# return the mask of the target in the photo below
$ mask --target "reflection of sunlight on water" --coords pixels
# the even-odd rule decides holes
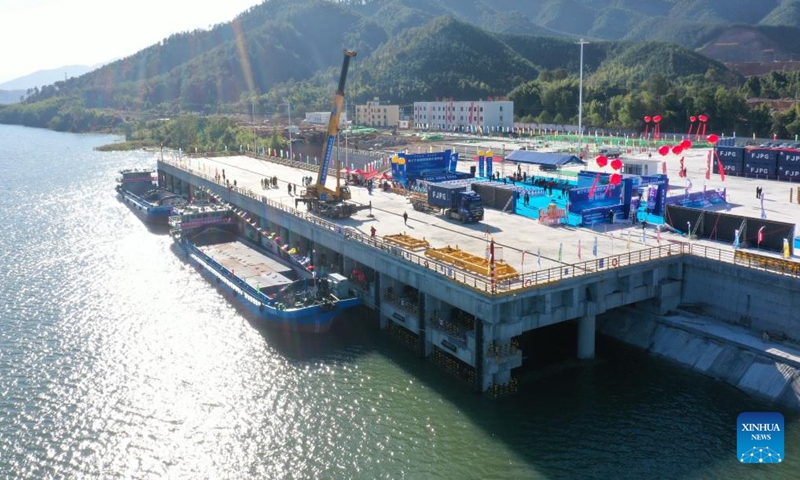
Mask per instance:
[[[14,478],[379,478],[527,478],[588,475],[600,465],[618,471],[621,465],[638,473],[659,451],[641,452],[640,444],[673,441],[665,432],[680,430],[682,436],[711,435],[705,457],[719,456],[727,447],[723,432],[729,427],[724,418],[731,406],[722,405],[725,396],[678,373],[675,381],[660,379],[669,369],[655,368],[649,360],[623,364],[622,373],[593,378],[578,378],[569,371],[541,380],[518,397],[495,401],[474,394],[413,354],[386,343],[354,313],[345,333],[309,337],[260,329],[238,313],[216,287],[173,253],[169,236],[149,230],[111,191],[118,168],[152,164],[151,153],[85,154],[85,148],[78,157],[58,157],[52,151],[37,161],[40,171],[6,172],[16,182],[28,182],[24,196],[0,197],[0,243],[14,247],[0,250],[0,333],[0,472]],[[610,417],[619,426],[613,449],[603,442]],[[577,369],[590,377],[601,372],[600,366]],[[697,471],[675,469],[667,476],[681,477]],[[677,465],[694,461],[675,453]]]

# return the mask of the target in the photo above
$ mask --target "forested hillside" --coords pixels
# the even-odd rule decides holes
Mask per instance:
[[[715,15],[733,21],[749,14],[765,19],[778,8],[791,9],[783,0],[766,0],[756,5],[736,0],[721,2],[709,0],[636,2],[632,0],[486,0],[375,0],[369,1],[269,0],[239,15],[234,21],[205,30],[176,34],[131,56],[80,77],[46,86],[19,104],[0,108],[0,121],[74,131],[117,127],[135,119],[187,113],[283,114],[290,103],[294,114],[328,109],[342,59],[342,47],[358,50],[348,81],[347,97],[350,104],[375,98],[409,107],[413,102],[441,98],[473,100],[494,96],[511,96],[517,103],[516,119],[576,123],[577,108],[577,77],[580,51],[575,38],[532,35],[530,31],[562,34],[591,31],[596,28],[619,30],[626,39],[636,28],[686,28],[693,22]],[[715,61],[686,48],[661,42],[591,40],[584,48],[587,125],[638,128],[642,116],[658,111],[665,118],[663,128],[683,130],[689,116],[700,108],[726,118],[719,124],[744,132],[791,131],[795,117],[778,117],[762,107],[748,107],[746,100],[765,88],[744,88],[746,80]],[[775,92],[799,87],[796,76],[788,76]],[[759,27],[773,35],[789,35],[793,27]]]

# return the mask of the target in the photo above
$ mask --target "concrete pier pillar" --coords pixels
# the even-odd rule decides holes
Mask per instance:
[[[381,273],[377,271],[374,272],[375,278],[374,276],[373,296],[376,309],[380,314],[381,308],[381,304],[382,300],[381,293]],[[383,328],[383,325],[380,326]]]
[[[577,357],[580,359],[593,359],[595,355],[595,345],[596,317],[593,315],[586,315],[578,319],[578,338]]]
[[[475,324],[475,383],[474,388],[476,392],[481,393],[485,392],[488,387],[484,378],[484,353],[487,347],[485,343],[486,336],[484,321],[481,319],[476,319]]]
[[[418,295],[418,319],[420,356],[424,357],[427,356],[426,351],[427,337],[426,301],[427,295],[419,290]]]

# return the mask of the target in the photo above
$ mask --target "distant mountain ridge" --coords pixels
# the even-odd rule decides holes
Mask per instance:
[[[384,25],[389,31],[405,19],[430,19],[435,16],[447,15],[496,33],[527,34],[601,40],[661,41],[679,44],[691,49],[700,49],[720,42],[720,38],[734,34],[742,27],[748,27],[760,38],[772,38],[777,26],[782,28],[781,38],[789,42],[777,42],[775,53],[756,51],[743,43],[740,49],[729,43],[724,57],[739,62],[763,60],[768,54],[786,56],[800,53],[800,47],[795,39],[800,40],[800,0],[516,0],[372,0],[362,7],[354,7],[377,19],[382,11],[403,12],[384,21]]]
[[[574,116],[571,83],[579,71],[577,36],[589,39],[584,59],[586,87],[602,89],[608,96],[596,100],[596,117],[616,115],[625,92],[638,93],[646,83],[657,99],[673,85],[692,81],[695,89],[703,85],[733,89],[744,82],[722,64],[697,52],[697,47],[721,44],[708,39],[720,38],[732,45],[737,43],[719,32],[751,32],[772,42],[792,35],[798,27],[734,26],[729,22],[750,14],[754,19],[769,19],[777,8],[789,9],[784,0],[766,0],[754,6],[749,0],[521,0],[268,0],[245,11],[230,22],[219,24],[208,30],[177,33],[130,56],[83,75],[42,88],[18,107],[0,109],[0,119],[74,130],[84,125],[121,124],[129,111],[154,114],[257,112],[265,116],[284,113],[288,102],[296,114],[328,109],[342,59],[342,47],[356,50],[358,55],[351,64],[347,95],[350,102],[362,102],[375,98],[409,107],[414,101],[442,98],[469,100],[507,95],[541,75],[564,80],[563,91],[552,90],[553,97],[542,96],[542,106],[528,115],[536,116],[556,104],[565,122]],[[630,39],[674,35],[677,31],[684,45]],[[642,115],[624,112],[620,121],[626,124]],[[83,114],[81,109],[101,110],[106,118]],[[800,42],[800,35],[781,44],[789,48]],[[620,37],[609,41],[592,35],[602,34]]]
[[[26,90],[0,90],[0,105],[12,104],[20,101],[20,97],[24,97],[26,94]]]
[[[0,89],[7,90],[25,90],[52,84],[58,81],[62,81],[66,78],[78,77],[96,68],[85,65],[69,65],[52,69],[40,70],[24,76],[0,84]]]
[[[497,0],[510,8],[501,12],[482,1],[442,0],[375,0],[361,4],[320,0],[271,0],[250,9],[228,23],[218,25],[210,30],[176,34],[137,53],[84,76],[57,85],[57,90],[81,90],[87,108],[147,109],[160,105],[176,105],[182,110],[207,111],[210,106],[243,102],[243,98],[268,95],[259,101],[274,104],[285,102],[300,81],[317,89],[313,102],[325,105],[330,96],[328,90],[340,64],[342,46],[359,51],[349,81],[355,101],[376,96],[388,101],[408,102],[414,99],[447,96],[468,99],[505,95],[517,85],[535,78],[542,69],[566,68],[570,72],[578,71],[577,51],[573,39],[528,35],[528,30],[553,35],[553,31],[527,23],[522,8],[531,11],[525,1]],[[607,53],[613,43],[596,41],[587,50],[587,74],[609,59]],[[526,32],[500,34],[479,26],[486,23],[498,29],[509,21]],[[702,74],[712,64],[698,57],[691,64],[693,74]],[[41,96],[47,99],[57,93],[50,89]],[[544,5],[557,10],[558,4],[551,1]],[[295,103],[308,104],[310,99],[300,99]],[[623,47],[613,47],[617,54]]]

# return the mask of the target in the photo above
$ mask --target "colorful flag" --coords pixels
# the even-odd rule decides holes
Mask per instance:
[[[757,243],[759,247],[762,242],[764,237],[764,233],[763,232],[765,227],[763,226],[758,230]]]
[[[594,242],[592,251],[594,256],[597,257],[598,253],[598,238],[596,235],[594,238]]]
[[[715,148],[714,153],[717,159],[718,168],[721,181],[724,182],[725,178],[724,167],[718,154]]]
[[[791,256],[789,243],[788,239],[784,238],[783,241],[783,257],[788,259]]]
[[[740,233],[739,229],[736,229],[735,232],[734,245],[733,243],[734,249],[738,249],[740,245]]]
[[[597,185],[599,181],[600,177],[600,173],[598,173],[595,178],[593,183],[590,189],[588,196],[590,199],[594,197]]]

